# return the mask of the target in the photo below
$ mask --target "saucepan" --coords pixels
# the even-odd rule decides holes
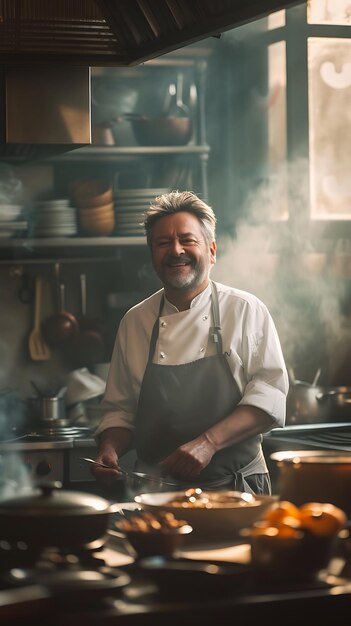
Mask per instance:
[[[289,451],[281,451],[273,453],[270,458],[277,463],[278,471],[278,492],[281,500],[288,500],[299,506],[304,503],[312,501],[319,502],[329,502],[341,508],[351,519],[351,453],[317,450],[291,450]]]
[[[33,489],[19,491],[18,496],[4,499],[0,503],[0,539],[12,543],[24,542],[32,549],[42,549],[48,547],[69,548],[82,547],[98,539],[102,539],[107,531],[111,514],[119,511],[119,506],[113,504],[99,496],[76,491],[66,491],[62,489],[62,484],[58,482],[40,484]]]
[[[320,423],[340,421],[351,421],[351,387],[330,387],[311,384],[303,381],[295,380],[290,386],[287,401],[287,424]]]

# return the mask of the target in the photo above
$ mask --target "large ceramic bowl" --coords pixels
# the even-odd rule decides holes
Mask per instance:
[[[245,527],[249,527],[262,518],[267,508],[277,500],[277,496],[252,496],[234,491],[207,492],[211,494],[210,501],[215,499],[217,494],[221,500],[226,499],[225,503],[218,500],[212,507],[200,506],[184,506],[185,490],[159,493],[142,493],[135,497],[135,502],[142,508],[156,511],[160,510],[172,512],[177,519],[182,519],[192,526],[193,532],[189,538],[189,543],[219,543],[238,538],[240,530]],[[239,496],[244,495],[244,500]]]

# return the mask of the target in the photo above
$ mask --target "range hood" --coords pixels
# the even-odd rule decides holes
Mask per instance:
[[[222,32],[285,7],[301,4],[299,0],[0,0],[0,63],[32,62],[42,62],[44,54],[46,60],[98,66],[121,66],[134,65],[205,38]]]
[[[90,91],[90,66],[133,66],[211,36],[218,36],[225,31],[278,10],[300,4],[299,0],[0,0],[0,158],[13,157],[24,160],[49,156],[91,144]]]

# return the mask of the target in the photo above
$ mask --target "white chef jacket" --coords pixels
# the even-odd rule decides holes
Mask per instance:
[[[272,318],[265,304],[252,294],[216,282],[218,294],[223,346],[233,376],[242,394],[241,404],[254,406],[263,410],[272,417],[275,426],[284,427],[286,412],[286,396],[288,392],[288,376],[278,335]],[[164,293],[162,289],[130,309],[121,320],[115,342],[102,406],[106,411],[95,432],[96,437],[104,430],[111,427],[122,427],[133,430],[140,390],[148,358],[152,330],[159,313],[161,299]],[[174,365],[187,363],[216,354],[216,346],[209,339],[209,329],[212,324],[211,307],[211,288],[209,284],[206,289],[193,299],[189,309],[181,312],[165,298],[159,322],[159,334],[153,361],[161,365]]]

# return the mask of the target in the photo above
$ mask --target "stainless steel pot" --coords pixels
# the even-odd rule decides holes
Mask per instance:
[[[337,387],[324,388],[317,394],[316,398],[320,408],[325,410],[329,415],[332,418],[331,421],[343,420],[346,419],[351,421],[351,387],[345,387],[341,386]]]
[[[65,398],[56,396],[50,397],[43,396],[41,397],[30,398],[28,402],[29,412],[29,416],[33,424],[37,426],[53,427],[54,428],[70,426],[71,420],[67,417],[66,410],[66,403]]]
[[[302,381],[297,380],[290,385],[287,400],[287,424],[317,423],[322,423],[328,421],[328,407],[323,403],[318,402],[317,397],[324,392],[322,387],[312,385]]]
[[[287,424],[320,423],[342,421],[351,421],[351,387],[325,387],[313,385],[297,380],[290,385],[287,401]]]
[[[329,502],[338,506],[351,518],[351,454],[316,450],[292,450],[273,453],[270,457],[277,465],[279,471],[278,480],[278,492],[281,500],[288,500],[299,506],[304,503],[312,501],[319,502]]]
[[[110,504],[107,500],[95,495],[73,491],[64,491],[60,482],[44,484],[33,490],[22,493],[16,497],[5,499],[0,502],[0,540],[6,541],[11,544],[21,541],[25,543],[31,548],[44,548],[48,547],[71,548],[79,546],[83,546],[103,537],[108,527],[110,515],[118,510],[118,506]]]

